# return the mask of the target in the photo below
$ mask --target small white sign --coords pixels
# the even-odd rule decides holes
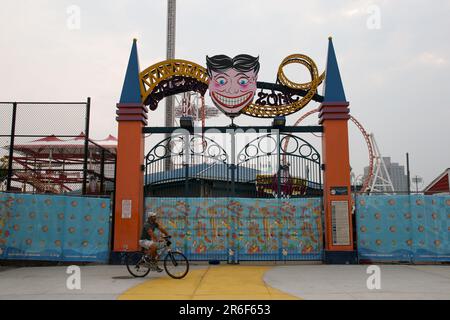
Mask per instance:
[[[350,245],[350,233],[349,218],[348,201],[331,201],[332,215],[332,229],[333,245]]]
[[[131,219],[132,201],[133,200],[122,200],[122,219]]]

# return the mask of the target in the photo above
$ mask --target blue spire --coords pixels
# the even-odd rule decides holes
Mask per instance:
[[[120,103],[142,103],[141,96],[139,78],[139,72],[140,72],[138,56],[137,47],[137,41],[138,40],[134,39],[126,73],[121,95],[120,99]]]
[[[342,82],[338,65],[333,44],[331,36],[329,39],[328,54],[327,59],[326,74],[324,86],[324,102],[347,102]]]

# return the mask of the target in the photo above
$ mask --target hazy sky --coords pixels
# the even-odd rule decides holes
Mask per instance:
[[[233,56],[242,52],[260,56],[261,68],[258,80],[271,82],[275,80],[278,66],[283,58],[292,53],[304,53],[314,59],[322,72],[325,66],[328,36],[332,35],[351,112],[369,131],[374,133],[384,156],[392,156],[393,161],[405,163],[405,152],[410,152],[412,173],[424,177],[426,184],[450,165],[450,97],[450,0],[331,1],[319,0],[301,1],[231,0],[225,1],[177,0],[177,11],[176,57],[193,61],[205,66],[205,55],[222,54]],[[118,101],[133,37],[137,37],[141,70],[165,58],[167,0],[70,0],[3,0],[0,15],[0,101],[46,100],[55,101],[67,100],[84,101],[88,95],[92,97],[92,137],[99,138],[118,131],[115,116],[115,105]],[[367,163],[367,151],[363,140],[355,127],[350,124],[351,164],[358,175]],[[149,113],[150,125],[159,126],[163,121],[165,105],[161,104],[157,111]],[[73,16],[66,10],[72,5],[80,7],[80,29],[70,28]],[[237,124],[269,124],[271,120],[256,120],[245,115],[236,119]],[[222,117],[211,120],[208,124],[229,124],[229,119]],[[305,70],[297,68],[298,80],[307,79]],[[303,112],[288,117],[288,124],[292,124]],[[316,124],[318,119],[314,115],[304,124]],[[317,103],[311,103],[304,111],[317,107]],[[309,134],[308,139],[320,143],[319,139]]]

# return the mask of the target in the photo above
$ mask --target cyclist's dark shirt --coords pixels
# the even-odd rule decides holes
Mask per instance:
[[[141,236],[141,240],[152,240],[152,239],[148,232],[150,230],[155,231],[155,229],[159,228],[159,226],[157,222],[152,223],[146,222],[143,227],[143,228]]]

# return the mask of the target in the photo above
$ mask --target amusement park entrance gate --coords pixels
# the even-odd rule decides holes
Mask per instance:
[[[298,135],[302,133],[322,133],[322,126],[307,127],[214,127],[201,130],[173,128],[144,128],[144,134],[171,134],[151,147],[145,158],[144,193],[146,200],[146,209],[160,212],[165,225],[176,240],[176,245],[194,260],[209,260],[213,259],[233,261],[246,260],[321,260],[323,246],[321,157],[315,147]],[[225,134],[231,136],[231,143],[218,143]]]

